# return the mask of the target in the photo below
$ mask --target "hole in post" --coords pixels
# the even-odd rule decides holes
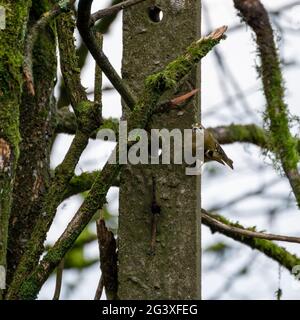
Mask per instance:
[[[150,20],[156,23],[157,23],[161,21],[162,21],[163,17],[163,12],[159,7],[155,6],[152,6],[148,8],[148,13]]]

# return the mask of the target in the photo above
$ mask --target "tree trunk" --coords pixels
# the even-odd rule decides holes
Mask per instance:
[[[33,52],[33,72],[35,87],[35,96],[30,95],[24,86],[21,100],[20,113],[20,131],[22,139],[20,146],[20,155],[14,187],[14,191],[10,222],[8,245],[10,249],[8,252],[8,275],[7,284],[9,284],[32,233],[37,217],[42,213],[43,201],[43,197],[48,189],[50,177],[50,150],[54,136],[55,122],[55,101],[53,95],[56,76],[56,60],[55,23],[53,22],[40,33]],[[33,25],[39,19],[41,14],[49,10],[53,1],[43,0],[37,4],[33,4],[30,14],[30,19],[29,26]]]
[[[0,5],[5,8],[6,20],[6,26],[4,30],[0,30],[0,81],[1,85],[0,92],[0,265],[1,279],[5,278],[8,230],[8,225],[11,208],[12,193],[18,158],[19,156],[19,143],[20,139],[19,126],[19,109],[21,97],[23,78],[21,69],[23,60],[24,39],[31,1],[27,0],[11,1],[5,0],[1,0]],[[0,287],[0,300],[2,295]]]
[[[118,292],[120,299],[200,299],[200,176],[188,176],[185,172],[186,165],[171,165],[127,165],[122,173],[120,185],[119,268],[119,288]],[[123,64],[122,71],[123,77],[134,91],[138,93],[142,91],[144,78],[154,72],[159,71],[169,62],[183,52],[186,47],[200,36],[200,1],[183,1],[162,0],[160,1],[147,1],[124,11],[123,20]],[[199,121],[200,113],[200,101],[198,96],[182,110],[173,110],[168,113],[153,117],[151,128],[184,129],[190,129],[193,122]],[[199,69],[195,71],[182,87],[182,92],[187,92],[196,87],[199,88]],[[160,9],[164,15],[161,21]],[[161,209],[154,208],[153,204]]]

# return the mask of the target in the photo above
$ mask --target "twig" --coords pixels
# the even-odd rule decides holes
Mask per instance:
[[[63,258],[57,268],[56,279],[55,291],[54,293],[53,300],[59,300],[60,294],[61,293],[62,281],[64,266],[64,260]]]
[[[102,295],[104,286],[103,282],[103,278],[102,275],[101,275],[99,280],[97,288],[95,293],[94,300],[100,300]]]
[[[99,111],[102,116],[102,71],[96,63],[95,67],[95,71],[94,90],[94,102],[98,104],[99,106]],[[96,31],[95,33],[95,37],[98,45],[101,51],[103,48],[103,35],[99,32]]]
[[[213,127],[207,128],[212,131],[217,140],[222,144],[229,144],[239,142],[251,143],[255,145],[259,146],[264,149],[267,149],[268,143],[268,133],[264,129],[260,127],[255,124],[250,124],[240,125],[230,124],[232,125],[224,126]]]
[[[102,274],[101,276],[103,284],[106,294],[108,300],[116,300],[117,298],[118,279],[117,276],[117,254],[116,241],[112,232],[107,229],[105,225],[105,221],[101,218],[96,222],[100,257],[100,266]]]
[[[194,89],[191,91],[186,93],[175,98],[169,99],[159,102],[156,108],[154,113],[163,113],[171,111],[174,107],[178,108],[179,107],[185,106],[184,103],[188,101],[191,98],[197,93],[198,93],[199,89]]]
[[[240,229],[245,229],[242,225],[228,221],[227,219],[220,215],[209,213],[202,209],[202,223],[210,228],[212,232],[218,232],[225,235],[250,247],[254,249],[258,250],[270,258],[276,261],[292,273],[293,267],[296,265],[300,265],[300,258],[294,255],[289,252],[284,248],[279,246],[271,241],[264,239],[250,236],[246,236],[237,232],[232,232],[231,229],[225,228],[224,229],[222,225],[224,224],[228,226]],[[215,223],[209,219],[206,219],[207,216],[216,220],[222,224]]]
[[[84,172],[79,175],[74,175],[66,188],[64,193],[63,198],[66,199],[74,195],[90,190],[96,178],[100,173],[100,171],[94,171],[92,172]],[[114,180],[113,186],[118,187],[119,185],[119,178],[118,178]]]
[[[117,18],[117,13],[113,15],[104,17],[95,25],[94,29],[99,32],[103,34],[107,33],[108,32],[111,25],[115,20],[116,16]],[[84,43],[81,43],[77,51],[78,56],[80,57],[79,62],[79,67],[82,68],[85,63],[88,52],[88,51]],[[111,0],[111,6],[119,3],[123,1],[121,0]]]
[[[126,86],[122,79],[115,70],[102,50],[98,47],[92,30],[90,27],[90,21],[91,17],[90,13],[93,0],[80,0],[78,6],[78,13],[77,26],[81,36],[88,49],[92,55],[98,65],[102,70],[107,77],[124,100],[124,101],[131,110],[136,104],[136,99]]]
[[[111,7],[100,10],[91,15],[91,22],[90,20],[91,25],[94,25],[96,21],[101,19],[104,17],[113,15],[124,9],[137,4],[146,0],[128,0],[112,6]]]
[[[284,235],[269,234],[261,232],[252,231],[247,229],[244,229],[233,226],[228,225],[216,219],[211,215],[204,210],[202,208],[202,219],[208,223],[206,224],[208,224],[218,229],[221,229],[230,233],[234,233],[244,237],[258,238],[260,239],[271,240],[287,242],[296,243],[300,243],[300,237],[282,236]]]
[[[193,89],[193,90],[187,93],[175,98],[170,101],[171,106],[177,106],[185,102],[190,98],[194,96],[195,94],[199,92],[199,89]]]
[[[285,11],[290,9],[296,6],[300,5],[300,1],[298,0],[287,4],[285,4],[273,10],[270,10],[269,13],[272,16],[278,16],[285,12]],[[228,33],[230,33],[238,31],[244,26],[239,23],[229,26],[229,30]]]
[[[220,126],[207,128],[214,133],[214,135],[221,144],[229,144],[237,142],[250,143],[260,147],[264,149],[268,150],[268,140],[269,134],[267,131],[255,124],[248,124],[242,125],[236,124],[232,124],[227,126]],[[76,117],[73,113],[69,111],[68,106],[59,110],[57,114],[57,122],[56,133],[60,133],[75,134],[77,129]],[[105,127],[114,128],[114,129],[117,136],[118,123],[118,119],[110,118],[112,119],[103,119],[103,124],[98,128]],[[175,104],[177,98],[160,103],[154,113],[165,112],[169,110],[166,108],[171,106],[170,104],[172,100],[175,100]],[[300,141],[298,138],[297,143],[297,150],[300,155]],[[94,139],[97,137],[94,133],[89,137]]]
[[[77,122],[75,114],[72,112],[70,112],[69,107],[64,107],[60,109],[59,108],[56,114],[56,126],[55,131],[58,135],[58,133],[75,134],[77,129]]]

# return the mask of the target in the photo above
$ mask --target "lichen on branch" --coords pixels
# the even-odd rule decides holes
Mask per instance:
[[[278,262],[282,266],[292,273],[293,269],[296,265],[300,265],[300,258],[295,255],[290,253],[284,248],[276,244],[269,240],[262,239],[251,237],[247,237],[241,234],[229,231],[219,227],[217,224],[211,224],[208,219],[205,219],[205,215],[202,219],[202,223],[208,227],[209,227],[212,232],[218,232],[224,235],[248,246],[253,249],[257,250],[273,260]],[[210,216],[225,225],[243,230],[255,231],[255,227],[249,228],[245,228],[240,224],[231,222],[224,217],[218,214],[213,213],[209,213],[209,217]],[[208,214],[205,210],[204,213]]]
[[[268,148],[274,152],[276,160],[281,163],[283,170],[289,181],[297,201],[298,207],[300,207],[300,174],[297,167],[300,159],[298,151],[298,142],[294,136],[290,132],[290,124],[288,107],[285,101],[283,80],[278,51],[274,39],[274,35],[267,11],[259,0],[234,0],[235,7],[238,9],[242,18],[255,32],[257,47],[261,61],[260,72],[262,79],[264,92],[267,104],[265,114],[265,125],[269,133]]]

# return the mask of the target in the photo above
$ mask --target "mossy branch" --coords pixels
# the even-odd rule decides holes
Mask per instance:
[[[218,232],[233,239],[261,252],[270,258],[278,262],[282,266],[292,273],[293,267],[300,264],[300,258],[294,255],[289,252],[284,248],[276,244],[269,240],[258,238],[246,236],[240,233],[232,231],[232,228],[238,228],[238,229],[252,232],[255,231],[255,228],[245,228],[238,223],[233,223],[228,220],[222,216],[217,214],[208,213],[204,209],[204,213],[202,216],[202,223],[209,227],[212,232]],[[213,223],[206,217],[210,217],[221,223],[220,225]],[[222,227],[224,225],[231,227],[227,229]]]
[[[117,161],[117,164],[111,164],[108,162],[96,178],[88,195],[83,203],[69,224],[64,232],[27,279],[25,279],[18,290],[14,292],[14,297],[20,299],[35,299],[41,287],[46,280],[68,251],[98,209],[102,208],[106,201],[106,196],[108,191],[120,173],[121,166]],[[227,27],[223,27],[218,29],[210,35],[201,39],[190,46],[185,54],[169,64],[165,67],[166,72],[159,73],[164,76],[158,79],[167,79],[167,83],[170,83],[169,79],[173,79],[177,82],[190,73],[197,64],[223,37]],[[163,85],[164,80],[159,82],[163,86],[157,86],[152,75],[151,82],[148,77],[145,83],[151,83],[151,85],[147,85],[139,101],[134,108],[128,119],[128,130],[135,128],[144,128],[147,124],[157,105],[160,98],[165,95],[172,86],[177,84],[171,81],[172,85]],[[178,72],[174,71],[168,72],[173,69],[174,62],[178,67]],[[116,158],[118,161],[118,144],[116,147]]]
[[[256,35],[256,41],[258,50],[261,60],[261,65],[260,69],[265,97],[267,102],[265,117],[265,124],[269,132],[269,143],[270,147],[274,152],[277,158],[281,163],[283,169],[289,181],[297,201],[298,207],[300,207],[300,175],[297,166],[300,160],[298,150],[298,142],[292,135],[289,129],[289,124],[288,108],[284,100],[284,90],[283,79],[281,70],[280,61],[274,39],[274,35],[267,11],[259,0],[234,0],[235,7],[238,9],[242,17],[248,25],[252,28]]]
[[[64,199],[77,194],[90,190],[96,178],[100,173],[100,171],[94,171],[92,172],[85,172],[77,176],[73,176],[73,177],[70,181],[67,188],[66,189],[64,195]],[[113,186],[119,186],[119,179],[117,178],[114,183]]]
[[[1,85],[0,92],[0,268],[6,272],[1,274],[2,278],[6,279],[7,254],[8,227],[11,210],[13,187],[19,155],[19,146],[20,140],[19,121],[21,97],[23,81],[20,71],[23,62],[24,42],[24,37],[29,16],[31,1],[25,0],[14,2],[6,0],[0,2],[6,11],[6,30],[0,30],[0,81]],[[2,288],[0,288],[0,301],[2,298]]]
[[[194,66],[196,62],[203,58],[211,49],[223,39],[225,38],[225,33],[228,27],[224,26],[219,28],[212,33],[208,36],[204,37],[193,43],[188,47],[186,53],[167,65],[167,67],[162,71],[150,76],[146,80],[145,85],[151,92],[155,92],[160,93],[164,91],[173,89],[178,84],[179,80],[183,78]]]
[[[75,136],[69,149],[62,163],[55,169],[55,173],[46,196],[42,212],[36,222],[31,237],[26,246],[26,249],[17,268],[11,284],[7,294],[7,299],[14,299],[20,286],[23,281],[37,264],[44,249],[43,244],[56,212],[57,207],[63,199],[64,192],[73,176],[75,168],[83,151],[87,145],[91,134],[98,128],[101,123],[101,117],[98,104],[93,103],[88,100],[85,92],[80,82],[80,75],[76,66],[78,64],[73,37],[74,28],[75,26],[71,13],[61,14],[58,20],[61,65],[62,73],[70,95],[77,122],[77,128]]]
[[[73,5],[75,0],[66,1],[68,0],[63,0],[55,4],[53,8],[49,11],[45,12],[41,17],[31,28],[28,33],[26,40],[25,52],[24,56],[23,71],[25,78],[26,83],[28,92],[33,96],[35,95],[34,82],[33,74],[32,69],[33,59],[32,55],[34,46],[40,32],[54,19],[63,12],[70,10]]]
[[[53,23],[52,26],[48,26],[40,33],[33,49],[33,74],[35,81],[35,94],[34,98],[28,91],[26,87],[26,83],[23,84],[20,108],[20,132],[22,139],[20,143],[20,154],[14,182],[14,187],[9,229],[9,235],[7,259],[8,263],[7,284],[8,287],[16,269],[24,252],[27,242],[30,238],[37,219],[40,216],[44,201],[51,179],[49,166],[51,147],[54,138],[55,120],[55,100],[52,93],[55,86],[57,73],[56,36],[55,27]],[[38,2],[32,2],[29,20],[27,26],[27,34],[30,27],[36,23],[42,13],[48,10],[52,3],[48,0],[43,0]],[[19,71],[22,75],[21,67]]]
[[[213,226],[219,230],[221,230],[225,231],[229,233],[238,234],[241,236],[248,238],[255,238],[260,239],[280,241],[287,242],[296,243],[300,243],[300,237],[288,236],[275,234],[271,234],[263,232],[258,232],[253,228],[249,229],[241,228],[237,225],[229,225],[220,221],[210,214],[203,209],[202,210],[202,216],[205,220],[211,226]]]
[[[76,134],[77,128],[78,130],[77,123],[77,119],[74,113],[69,111],[68,107],[64,107],[64,108],[59,109],[56,116],[56,128],[55,132],[59,134],[60,133],[70,134],[72,135]],[[91,133],[90,138],[95,139],[97,138],[97,132],[102,129],[112,129],[115,133],[116,137],[118,136],[119,122],[120,121],[116,118],[102,118],[99,127]],[[96,102],[100,107],[99,103],[99,100],[95,100],[95,104]]]
[[[207,128],[208,130],[212,131],[219,143],[224,144],[229,144],[237,142],[250,143],[258,146],[266,150],[268,146],[268,135],[266,131],[262,128],[254,124],[240,125],[232,124],[227,126],[222,126]]]

